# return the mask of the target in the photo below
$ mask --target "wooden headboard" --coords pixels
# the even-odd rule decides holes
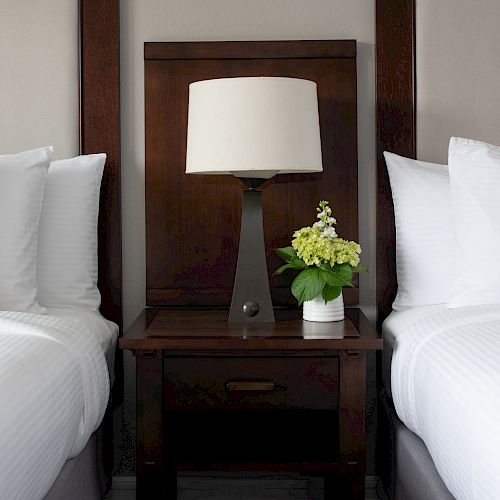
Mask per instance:
[[[115,322],[122,330],[122,279],[120,145],[119,56],[119,0],[80,0],[80,149],[82,154],[104,152],[108,154],[102,181],[98,230],[98,254],[99,270],[98,285],[101,295],[101,312],[107,318]]]
[[[388,175],[383,155],[385,150],[415,159],[416,153],[416,98],[415,75],[415,0],[376,0],[376,81],[377,145],[377,187],[376,262],[377,272],[376,277],[377,323],[379,327],[390,312],[397,289],[395,250],[396,239],[392,198]]]
[[[281,175],[267,182],[263,194],[265,237],[269,273],[281,265],[271,249],[288,245],[294,230],[315,222],[315,206],[322,198],[330,201],[338,221],[338,232],[342,237],[358,240],[357,124],[356,45],[354,40],[334,41],[300,41],[145,43],[146,177],[147,304],[151,306],[200,307],[227,307],[230,302],[236,265],[241,211],[241,184],[231,176],[194,176],[185,174],[185,165],[188,101],[188,87],[191,82],[207,79],[242,76],[281,76],[308,79],[317,82],[324,169],[324,173],[311,175]],[[273,304],[285,306],[295,304],[289,292],[290,275],[271,278]],[[344,291],[346,303],[358,303],[358,288]]]

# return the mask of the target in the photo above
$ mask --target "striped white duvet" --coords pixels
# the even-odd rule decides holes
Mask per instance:
[[[69,319],[52,316],[10,312],[0,312],[0,500],[35,500],[43,498],[67,459],[78,454],[102,420],[109,396],[109,379],[104,353],[96,339],[83,324]]]
[[[393,398],[397,413],[401,420],[424,441],[443,480],[452,494],[459,500],[500,499],[500,306],[474,306],[455,309],[446,309],[416,320],[398,333],[394,347],[391,381]]]

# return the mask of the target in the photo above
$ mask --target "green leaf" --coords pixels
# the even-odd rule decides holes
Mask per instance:
[[[325,285],[322,292],[322,296],[325,302],[325,304],[328,302],[333,300],[340,296],[341,290],[342,292],[342,287],[338,286],[331,286],[327,284],[325,284]]]
[[[324,277],[325,283],[332,287],[337,287],[342,286],[351,285],[352,281],[352,268],[349,264],[345,263],[346,264],[337,264],[332,267],[327,264],[322,264],[320,268],[321,272]]]
[[[281,266],[273,272],[273,276],[282,274],[285,270],[292,268],[292,266],[288,263],[285,264]]]
[[[315,267],[308,267],[298,274],[292,283],[291,289],[292,293],[300,305],[305,301],[312,300],[321,294],[325,283],[320,269]]]
[[[297,257],[293,257],[290,262],[287,263],[281,266],[275,271],[274,271],[273,275],[278,275],[285,271],[287,269],[303,269],[307,267],[305,263],[300,259]]]
[[[296,257],[296,253],[294,248],[290,246],[289,247],[285,247],[274,249],[275,252],[278,257],[287,262],[290,262],[293,257]]]
[[[359,263],[358,266],[352,268],[352,271],[355,273],[364,272],[368,272],[368,267],[361,263]]]
[[[292,268],[295,269],[305,269],[307,266],[303,260],[297,257],[293,257],[289,263]]]

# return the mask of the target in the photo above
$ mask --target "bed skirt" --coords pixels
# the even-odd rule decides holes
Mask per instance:
[[[396,414],[393,404],[385,389],[379,393],[378,407],[379,411],[378,422],[379,430],[377,438],[377,472],[382,479],[385,491],[391,500],[454,500],[438,473],[431,457],[423,441],[403,424]]]
[[[109,402],[104,418],[100,426],[92,435],[83,450],[76,456],[66,462],[44,499],[45,500],[102,500],[111,487],[113,463],[113,405]]]

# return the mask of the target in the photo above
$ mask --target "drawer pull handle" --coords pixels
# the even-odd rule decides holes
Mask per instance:
[[[225,384],[227,391],[258,391],[262,392],[265,391],[267,392],[274,391],[276,385],[271,381],[229,381]]]

